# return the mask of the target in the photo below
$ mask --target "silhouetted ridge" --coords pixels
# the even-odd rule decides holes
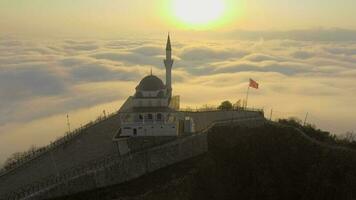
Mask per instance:
[[[200,200],[217,199],[270,199],[307,200],[336,199],[356,199],[356,154],[354,150],[325,143],[321,143],[294,127],[277,124],[267,124],[258,128],[251,128],[235,126],[225,127],[221,126],[213,128],[208,134],[209,146],[209,152],[202,156],[197,157],[173,166],[168,167],[130,182],[112,187],[76,195],[61,199],[155,199],[195,199]]]

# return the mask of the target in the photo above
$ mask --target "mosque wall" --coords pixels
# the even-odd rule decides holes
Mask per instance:
[[[133,101],[133,106],[136,107],[168,107],[169,103],[169,102],[168,98],[134,98]]]
[[[131,124],[126,124],[125,127],[122,127],[122,136],[140,137],[144,137],[151,136],[151,137],[158,136],[177,136],[178,132],[176,123],[155,124],[138,124],[133,123]]]
[[[230,120],[233,121],[235,120],[255,118],[264,118],[264,116],[263,112],[250,111],[242,110],[233,110],[229,111],[214,111],[194,112],[182,112],[183,115],[186,116],[193,118],[195,125],[195,129],[196,131],[200,131],[204,129],[214,122]]]

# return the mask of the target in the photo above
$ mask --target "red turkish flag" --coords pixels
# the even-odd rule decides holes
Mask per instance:
[[[252,79],[250,79],[250,81],[249,86],[253,88],[258,89],[259,88],[259,84],[255,81]]]

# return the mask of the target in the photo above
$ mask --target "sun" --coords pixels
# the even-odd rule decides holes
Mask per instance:
[[[226,5],[225,4],[225,0],[173,0],[173,5],[174,13],[177,19],[182,22],[189,25],[206,25],[216,21],[223,16],[225,9]]]

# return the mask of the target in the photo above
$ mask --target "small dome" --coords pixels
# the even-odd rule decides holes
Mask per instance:
[[[153,75],[149,75],[142,79],[138,86],[136,88],[137,90],[148,91],[155,91],[164,89],[165,87],[162,81],[162,80],[157,77]]]

